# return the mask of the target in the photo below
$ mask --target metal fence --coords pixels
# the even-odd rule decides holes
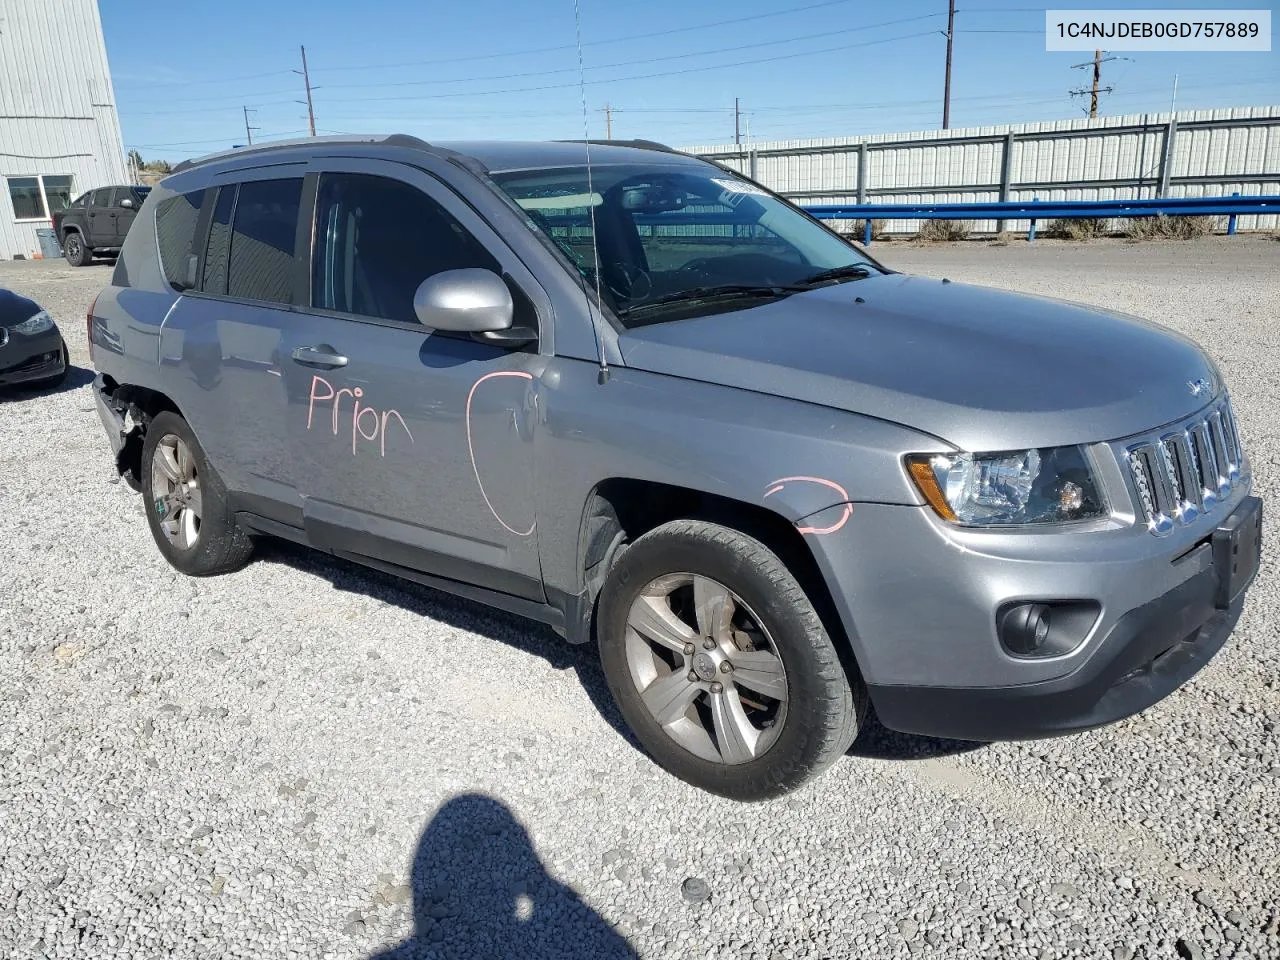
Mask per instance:
[[[1173,198],[1107,201],[1041,201],[1004,203],[808,205],[804,208],[816,218],[840,222],[863,221],[863,244],[873,243],[872,226],[874,220],[982,220],[993,219],[997,222],[1028,222],[1028,239],[1034,241],[1038,225],[1049,219],[1070,219],[1089,218],[1105,220],[1169,216],[1205,216],[1226,217],[1226,233],[1234,235],[1243,216],[1264,217],[1280,213],[1280,195],[1244,197],[1234,194],[1228,197]]]
[[[1280,105],[1164,113],[858,137],[687,147],[687,151],[719,160],[804,205],[900,204],[1086,201],[1280,194]],[[975,231],[1027,230],[1029,220],[976,220]],[[1240,216],[1239,229],[1276,229],[1280,216],[1269,214]],[[891,232],[916,232],[921,220],[901,219],[889,225]]]

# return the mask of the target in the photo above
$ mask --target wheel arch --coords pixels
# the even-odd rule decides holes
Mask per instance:
[[[124,435],[124,443],[117,457],[117,468],[134,489],[140,489],[142,478],[142,450],[147,428],[151,420],[161,412],[171,412],[187,420],[174,400],[162,391],[133,384],[120,384],[104,374],[103,389],[113,407],[132,424]]]
[[[860,675],[849,626],[843,620],[812,549],[796,523],[769,507],[695,489],[636,478],[614,477],[598,482],[585,500],[578,540],[578,570],[582,579],[585,628],[579,635],[570,632],[569,640],[581,643],[594,637],[594,615],[601,588],[611,566],[630,542],[663,524],[680,519],[698,519],[713,522],[755,538],[772,551],[795,577],[815,608],[851,677]],[[571,625],[575,618],[565,617]]]

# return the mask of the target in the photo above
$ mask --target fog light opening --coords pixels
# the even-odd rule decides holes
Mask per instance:
[[[1012,602],[1001,607],[996,616],[996,626],[1000,642],[1007,652],[1018,658],[1043,658],[1063,655],[1072,652],[1084,641],[1097,620],[1101,607],[1096,600],[1045,600]]]
[[[1003,616],[1000,627],[1001,642],[1013,653],[1025,656],[1034,655],[1043,647],[1048,637],[1050,627],[1051,611],[1047,605],[1039,603],[1026,603],[1013,606]]]

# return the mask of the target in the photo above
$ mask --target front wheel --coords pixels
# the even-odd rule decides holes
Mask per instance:
[[[253,541],[236,522],[221,481],[208,462],[189,425],[177,414],[165,411],[154,417],[147,426],[141,459],[143,495],[149,526],[159,549],[169,563],[182,572],[194,576],[207,576],[231,572],[245,566],[252,552]]]
[[[66,234],[63,243],[64,256],[69,265],[76,267],[83,267],[92,260],[92,252],[85,244],[81,235],[74,230]]]
[[[787,567],[762,543],[735,530],[709,522],[684,520],[664,525],[636,540],[613,567],[602,591],[597,622],[602,666],[616,702],[640,742],[664,768],[697,787],[737,800],[761,800],[793,790],[837,760],[855,739],[868,702],[860,678],[848,676],[815,608]]]

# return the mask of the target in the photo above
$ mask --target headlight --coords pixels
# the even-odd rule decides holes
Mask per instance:
[[[1107,513],[1082,448],[1073,446],[987,454],[920,455],[907,457],[907,470],[929,504],[942,518],[960,524],[977,526],[1064,522],[1100,517]]]
[[[46,311],[42,310],[28,319],[11,327],[12,331],[25,335],[33,335],[45,332],[54,328],[54,321]]]

